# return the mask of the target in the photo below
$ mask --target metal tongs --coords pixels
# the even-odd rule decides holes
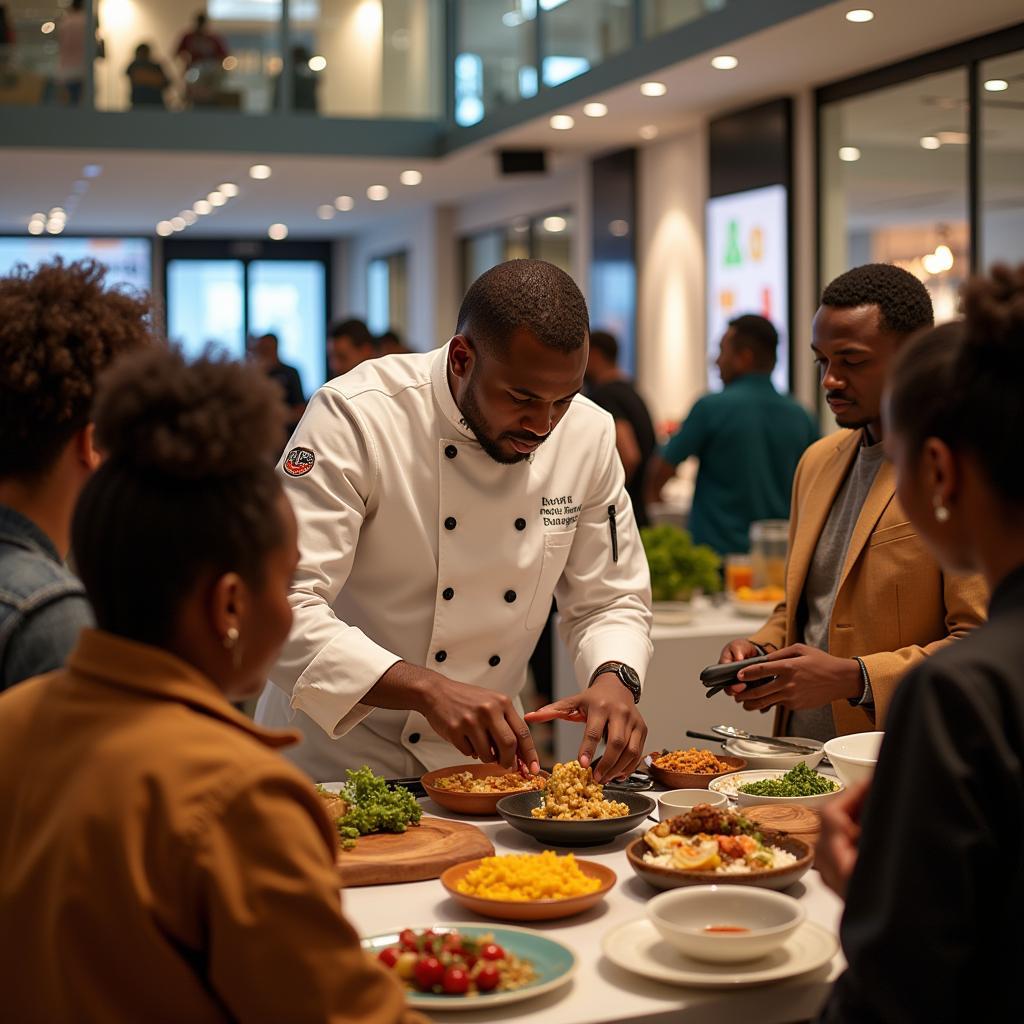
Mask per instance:
[[[738,739],[754,741],[805,754],[817,753],[820,748],[805,745],[774,737],[752,734],[742,729],[727,725],[712,726],[712,733],[727,739]]]

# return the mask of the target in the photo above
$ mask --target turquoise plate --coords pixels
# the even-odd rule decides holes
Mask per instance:
[[[441,935],[456,930],[467,936],[475,938],[488,934],[493,936],[494,941],[515,956],[532,962],[536,975],[534,980],[522,988],[511,991],[484,993],[471,997],[428,993],[407,989],[407,1001],[410,1006],[424,1010],[482,1009],[487,1007],[510,1004],[535,997],[568,983],[576,971],[577,959],[572,950],[560,942],[524,928],[463,923],[411,926],[418,933],[429,927]],[[400,929],[361,939],[363,948],[374,956],[386,947],[398,944]]]

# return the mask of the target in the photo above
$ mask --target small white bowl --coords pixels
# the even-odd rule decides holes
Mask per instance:
[[[708,804],[714,807],[728,807],[728,798],[725,794],[715,793],[705,789],[678,789],[665,792],[658,797],[659,813],[659,819],[663,821],[669,818],[684,814],[699,804]]]
[[[786,739],[815,748],[815,752],[808,754],[784,751],[780,748],[755,741],[735,739],[727,741],[724,749],[731,755],[740,757],[747,761],[748,769],[791,769],[801,762],[805,762],[809,768],[816,768],[824,756],[824,745],[819,741],[807,738],[786,736]]]
[[[824,748],[838,776],[846,786],[851,787],[868,780],[873,776],[884,732],[878,731],[839,736],[826,742]]]
[[[683,954],[705,962],[732,963],[755,960],[770,953],[781,945],[804,921],[805,913],[801,903],[787,895],[762,888],[728,885],[709,885],[669,890],[651,899],[647,905],[647,915],[661,936]],[[747,929],[742,932],[711,932],[706,929],[724,926]]]
[[[839,795],[846,789],[841,780],[833,780],[837,788],[831,792],[809,796],[789,797],[774,797],[753,795],[739,792],[739,786],[766,779],[779,779],[787,773],[782,770],[762,770],[748,770],[729,774],[713,779],[709,784],[710,791],[727,795],[732,800],[741,807],[762,804],[794,804],[820,810],[821,806]]]

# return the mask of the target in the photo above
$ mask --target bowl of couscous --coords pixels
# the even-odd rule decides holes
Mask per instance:
[[[460,765],[428,772],[420,778],[426,794],[438,805],[460,814],[484,816],[497,814],[496,805],[500,799],[513,793],[537,791],[542,788],[548,776],[547,772],[525,778],[518,773],[494,764],[473,763]]]
[[[472,912],[491,918],[515,921],[533,921],[557,919],[581,914],[600,902],[616,882],[616,873],[609,868],[593,861],[575,859],[574,854],[560,855],[547,849],[539,854],[516,854],[481,858],[450,867],[441,876],[441,882],[453,899]]]

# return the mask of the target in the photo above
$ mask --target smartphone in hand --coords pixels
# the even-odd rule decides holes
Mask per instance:
[[[705,668],[700,675],[700,681],[707,689],[706,697],[710,698],[715,694],[728,687],[739,683],[738,674],[744,668],[766,662],[768,658],[767,654],[731,663],[718,664]],[[768,677],[744,684],[748,690],[754,689],[771,681],[775,677]]]

